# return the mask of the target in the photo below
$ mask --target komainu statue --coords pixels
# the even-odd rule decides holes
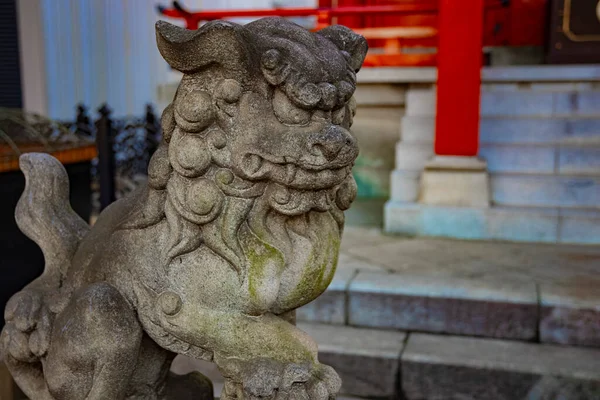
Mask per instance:
[[[46,262],[44,274],[10,299],[5,311],[6,324],[2,332],[2,356],[19,386],[31,400],[212,399],[212,383],[198,373],[178,377],[168,371],[176,353],[215,362],[226,379],[222,399],[334,399],[341,382],[334,369],[318,362],[316,342],[294,325],[294,310],[316,298],[326,289],[335,271],[344,219],[343,214],[357,194],[351,170],[359,149],[349,130],[356,107],[352,97],[367,47],[365,39],[342,26],[332,26],[313,33],[281,18],[265,18],[243,26],[223,21],[212,21],[193,32],[159,21],[156,27],[158,49],[171,67],[184,73],[173,102],[162,115],[163,141],[149,163],[147,185],[105,209],[92,228],[74,213],[68,203],[69,182],[63,166],[49,155],[30,153],[19,159],[28,183],[15,211],[19,228],[42,248]]]

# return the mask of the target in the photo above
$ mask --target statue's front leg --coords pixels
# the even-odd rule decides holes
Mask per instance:
[[[210,350],[214,353],[214,360],[226,379],[225,392],[221,399],[240,399],[267,398],[288,399],[327,399],[335,396],[341,385],[340,379],[332,368],[319,363],[317,357],[317,345],[307,334],[280,317],[270,314],[258,316],[249,316],[236,311],[216,311],[199,307],[192,312],[185,309],[173,316],[163,315],[163,325],[175,335],[189,343]]]

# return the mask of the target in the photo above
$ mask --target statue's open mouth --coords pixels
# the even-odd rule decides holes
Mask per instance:
[[[250,153],[244,156],[240,168],[241,175],[245,178],[251,180],[269,180],[291,189],[318,191],[331,188],[343,182],[351,172],[352,162],[340,163],[331,163],[322,166],[306,165],[293,161],[288,158],[275,161],[268,160],[260,155]]]

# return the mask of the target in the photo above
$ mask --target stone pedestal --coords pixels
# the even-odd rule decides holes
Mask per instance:
[[[419,202],[430,205],[472,207],[488,207],[490,203],[489,178],[485,162],[475,157],[443,156],[435,156],[431,161],[427,163],[421,177]]]

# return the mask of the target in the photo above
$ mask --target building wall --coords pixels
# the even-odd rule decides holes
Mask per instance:
[[[19,0],[20,37],[24,50],[21,61],[24,77],[25,109],[59,119],[73,118],[75,105],[80,102],[95,108],[107,101],[117,115],[140,114],[146,103],[156,103],[158,99],[158,88],[161,84],[179,80],[179,75],[169,69],[156,48],[154,28],[155,22],[161,18],[156,9],[157,4],[169,6],[171,0]],[[184,0],[183,5],[191,10],[233,8],[271,8],[274,4],[274,0]],[[297,1],[287,0],[275,2],[279,5],[308,6],[314,5],[316,1],[308,0]],[[176,25],[181,22],[168,20]],[[237,20],[242,23],[248,20]]]

